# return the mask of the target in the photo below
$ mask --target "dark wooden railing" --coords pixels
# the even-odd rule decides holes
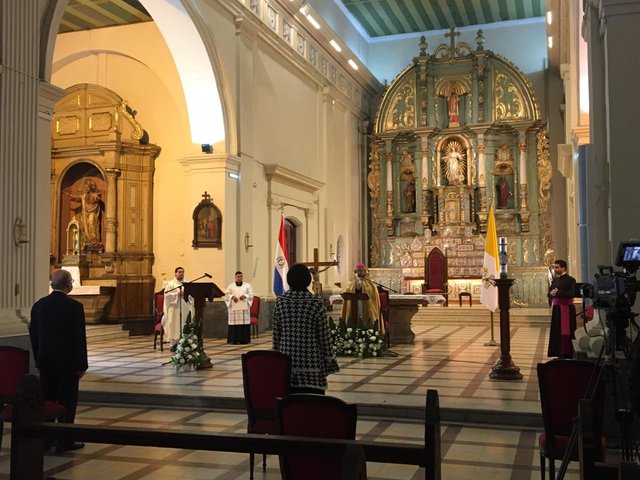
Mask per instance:
[[[316,456],[344,456],[343,480],[354,480],[366,478],[366,461],[386,463],[417,465],[425,468],[425,480],[441,480],[441,432],[438,394],[436,390],[427,390],[426,400],[424,445],[400,445],[393,443],[340,440],[274,435],[199,433],[187,433],[158,429],[136,429],[113,427],[95,427],[45,422],[43,400],[39,384],[34,376],[28,375],[24,379],[17,395],[12,422],[10,480],[39,480],[43,479],[44,449],[45,440],[80,441],[109,444],[145,446],[197,450],[280,455],[285,454],[312,454]]]

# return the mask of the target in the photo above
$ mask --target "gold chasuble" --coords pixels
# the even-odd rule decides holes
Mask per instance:
[[[361,279],[356,276],[349,284],[346,290],[347,293],[364,293],[370,298],[365,302],[361,302],[363,305],[361,317],[363,325],[367,325],[370,321],[380,333],[385,333],[384,322],[380,321],[380,301],[378,291],[376,285],[370,280],[368,270]],[[343,303],[342,318],[347,322],[350,320],[351,304],[353,302],[348,301]]]

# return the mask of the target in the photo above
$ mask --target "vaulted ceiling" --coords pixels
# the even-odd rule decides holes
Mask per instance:
[[[545,0],[342,0],[343,4],[364,29],[370,37],[374,37],[432,30],[444,29],[454,26],[458,27],[543,16],[545,12]]]
[[[83,30],[150,21],[153,20],[138,0],[69,0],[59,29],[59,33]]]
[[[382,36],[442,29],[489,23],[538,17],[545,14],[545,0],[340,0],[370,37],[378,37]],[[59,31],[60,33],[142,22],[153,20],[139,0],[69,0]]]

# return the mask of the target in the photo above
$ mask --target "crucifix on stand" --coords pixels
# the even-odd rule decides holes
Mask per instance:
[[[313,282],[313,291],[315,296],[322,298],[323,296],[322,285],[319,278],[319,274],[325,271],[333,266],[337,266],[338,264],[337,260],[327,261],[323,262],[319,261],[319,249],[314,247],[313,254],[314,257],[313,262],[303,262],[303,264],[309,267],[312,274]]]

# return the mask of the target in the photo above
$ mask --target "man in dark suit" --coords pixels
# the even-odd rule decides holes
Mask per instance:
[[[64,423],[74,423],[78,394],[79,381],[88,367],[84,306],[66,295],[72,290],[72,279],[70,273],[64,270],[56,270],[51,275],[51,286],[53,291],[47,296],[40,299],[32,307],[29,329],[30,337],[36,365],[38,369],[43,393],[45,399],[58,402],[65,406],[67,411]],[[78,449],[85,446],[82,442],[60,443],[57,448],[58,452]]]

